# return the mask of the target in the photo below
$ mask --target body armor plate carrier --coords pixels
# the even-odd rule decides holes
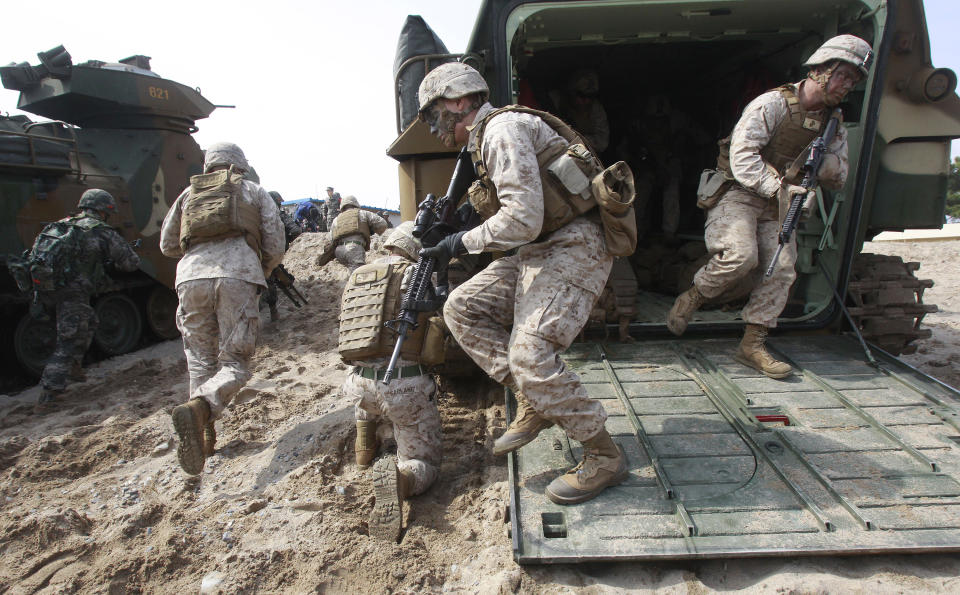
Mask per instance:
[[[349,235],[362,235],[364,239],[364,248],[368,249],[371,232],[369,225],[360,215],[361,213],[360,209],[352,208],[340,213],[335,220],[336,228],[331,239],[335,242]]]
[[[361,266],[352,273],[343,292],[341,307],[338,351],[345,361],[368,360],[391,356],[396,336],[385,328],[384,322],[397,318],[403,297],[401,287],[405,271],[412,265],[407,262],[377,262]],[[405,339],[400,356],[408,360],[419,361],[428,315],[420,314],[419,326]]]
[[[183,201],[180,240],[181,247],[186,252],[190,245],[242,235],[250,246],[260,255],[260,216],[259,205],[248,203],[243,196],[243,174],[232,166],[231,168],[190,177],[191,189]]]

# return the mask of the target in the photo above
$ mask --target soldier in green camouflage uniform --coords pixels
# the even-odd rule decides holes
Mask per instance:
[[[42,391],[36,407],[38,413],[54,410],[57,404],[57,396],[64,392],[69,377],[78,375],[81,369],[82,359],[91,342],[99,322],[90,301],[102,284],[104,267],[110,267],[122,271],[135,271],[140,263],[139,257],[115,229],[106,224],[106,219],[117,210],[115,199],[107,192],[99,189],[90,189],[83,193],[78,205],[82,212],[63,220],[86,230],[82,254],[78,255],[80,262],[74,263],[73,273],[62,280],[58,290],[40,293],[40,299],[48,310],[56,310],[57,343],[55,351],[44,368],[41,378]]]

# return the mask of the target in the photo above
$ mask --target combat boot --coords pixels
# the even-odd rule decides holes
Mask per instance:
[[[574,468],[554,480],[547,486],[545,493],[552,502],[563,505],[576,504],[596,497],[607,487],[619,484],[628,477],[626,458],[621,448],[613,442],[612,438],[604,428],[592,438],[583,442],[583,460]]]
[[[205,457],[210,457],[215,454],[216,442],[216,432],[213,420],[209,420],[204,427],[203,436],[203,451]]]
[[[376,455],[378,445],[376,435],[376,422],[371,420],[356,420],[357,433],[355,441],[355,450],[356,464],[362,469],[369,468],[371,463]]]
[[[74,382],[83,382],[87,379],[85,371],[82,366],[82,364],[78,362],[74,362],[68,375],[68,379]]]
[[[196,475],[202,472],[205,460],[204,435],[205,427],[210,419],[210,407],[203,399],[193,398],[188,403],[175,407],[172,412],[172,418],[175,430],[178,436],[177,458],[182,468],[189,475]]]
[[[516,397],[518,410],[512,422],[505,432],[493,444],[493,454],[497,456],[503,455],[516,450],[534,440],[541,431],[554,425],[554,423],[540,416],[527,401],[522,393],[514,391]]]
[[[789,364],[774,359],[765,348],[765,342],[768,331],[767,326],[756,324],[746,324],[745,331],[735,355],[735,360],[744,365],[753,368],[774,379],[781,379],[791,375],[792,369]]]
[[[34,407],[34,413],[40,415],[50,413],[59,410],[58,392],[43,389]]]
[[[675,335],[679,336],[684,333],[695,312],[702,306],[705,301],[705,297],[701,294],[694,284],[686,291],[677,297],[674,304],[668,314],[667,321],[668,329]]]
[[[410,497],[414,484],[414,475],[408,470],[399,470],[392,457],[386,457],[377,461],[373,467],[373,483],[375,499],[375,503],[368,522],[369,536],[382,540],[397,541],[400,537],[402,526],[402,502]]]

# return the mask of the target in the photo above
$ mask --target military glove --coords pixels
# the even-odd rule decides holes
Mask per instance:
[[[436,258],[436,270],[441,270],[445,269],[452,258],[466,254],[467,252],[462,242],[462,237],[466,232],[461,231],[450,235],[444,238],[433,247],[420,249],[419,256],[426,258]]]

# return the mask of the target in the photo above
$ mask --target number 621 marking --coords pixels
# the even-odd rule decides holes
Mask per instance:
[[[149,96],[156,99],[169,100],[169,91],[166,89],[158,87],[150,86],[148,89]]]

